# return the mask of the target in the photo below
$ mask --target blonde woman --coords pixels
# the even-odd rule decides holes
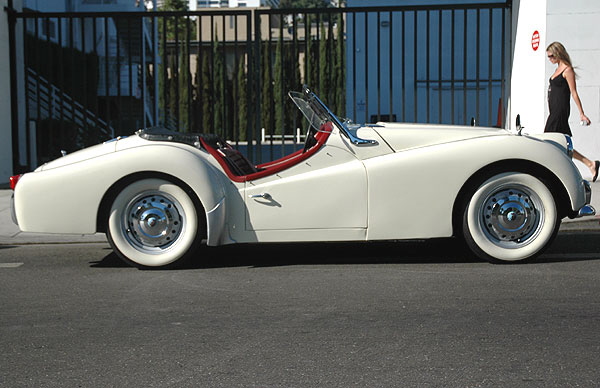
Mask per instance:
[[[550,62],[558,66],[549,80],[548,95],[549,116],[546,123],[544,132],[559,132],[573,136],[568,121],[570,114],[570,97],[572,97],[580,113],[580,119],[583,124],[588,125],[592,122],[585,114],[576,87],[576,74],[571,61],[570,57],[565,48],[560,42],[553,42],[546,49],[547,56]],[[592,161],[575,150],[573,157],[586,165],[590,170],[592,177],[592,181],[596,182],[600,168],[600,161]]]

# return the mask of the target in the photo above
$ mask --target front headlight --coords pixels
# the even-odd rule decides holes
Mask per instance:
[[[566,150],[567,154],[571,159],[573,156],[574,151],[573,144],[571,136],[567,135],[565,135],[566,140],[567,144]]]

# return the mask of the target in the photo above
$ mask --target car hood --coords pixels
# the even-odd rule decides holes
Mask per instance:
[[[514,135],[506,129],[495,128],[464,126],[453,126],[447,125],[425,124],[389,123],[378,123],[372,127],[386,142],[394,151],[400,151],[465,140],[474,138],[496,136],[503,136]]]

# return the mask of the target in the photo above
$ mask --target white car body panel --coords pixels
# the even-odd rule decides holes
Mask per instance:
[[[207,212],[213,212],[220,202],[221,213],[209,228],[211,246],[226,243],[261,241],[259,235],[270,241],[282,241],[281,237],[268,238],[272,233],[255,233],[263,231],[316,229],[315,233],[303,232],[301,236],[316,235],[311,240],[344,240],[344,229],[368,229],[363,235],[365,239],[392,239],[446,237],[452,234],[451,216],[453,201],[466,179],[481,167],[498,160],[519,158],[536,161],[534,156],[555,153],[557,157],[545,158],[544,165],[559,177],[569,192],[573,210],[583,205],[584,193],[576,167],[555,146],[543,141],[524,142],[522,137],[491,129],[492,136],[475,136],[468,140],[459,141],[456,134],[440,137],[448,143],[434,144],[428,136],[421,136],[418,142],[400,128],[375,128],[378,133],[383,133],[388,143],[399,148],[411,139],[411,146],[393,153],[386,143],[379,141],[377,145],[357,146],[351,144],[337,132],[332,133],[327,144],[308,162],[293,167],[278,174],[242,184],[227,182],[228,192],[237,191],[239,198],[234,199],[231,195],[223,202],[225,189],[214,190],[228,180],[212,157],[203,151],[175,143],[149,142],[134,136],[68,155],[45,165],[22,178],[15,193],[15,204],[28,203],[28,208],[16,206],[20,229],[24,231],[88,234],[96,232],[97,205],[112,184],[123,177],[139,171],[159,171],[177,177],[190,185],[202,200]],[[271,206],[248,196],[265,192],[271,194],[283,207]],[[360,133],[366,138],[380,138],[371,127]],[[341,212],[336,208],[346,197],[351,211]],[[309,198],[303,188],[309,187],[317,189],[315,198]],[[427,132],[424,126],[409,125],[413,131]],[[355,238],[358,234],[353,230],[348,230],[349,238]],[[439,129],[430,137],[438,137],[443,130]],[[199,183],[211,181],[211,188]],[[330,238],[326,233],[327,228],[333,230]],[[476,132],[468,129],[460,135]],[[367,155],[361,162],[358,154]],[[160,159],[154,155],[169,155]],[[291,234],[282,233],[287,240]],[[244,212],[239,207],[248,206]],[[232,212],[225,211],[230,205]]]

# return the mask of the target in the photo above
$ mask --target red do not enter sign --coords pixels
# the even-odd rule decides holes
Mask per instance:
[[[532,49],[535,51],[539,48],[540,40],[540,35],[538,31],[537,30],[533,32],[531,40]]]

